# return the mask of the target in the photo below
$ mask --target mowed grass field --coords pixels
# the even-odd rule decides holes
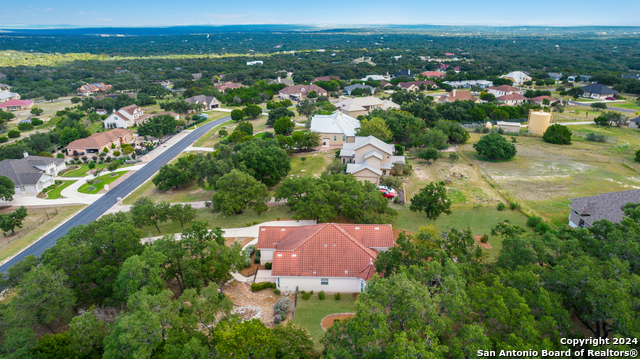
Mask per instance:
[[[317,293],[315,293],[307,300],[302,299],[299,294],[293,323],[301,326],[308,331],[313,341],[316,350],[321,350],[322,346],[320,342],[324,333],[321,324],[322,319],[328,315],[342,313],[355,313],[355,302],[352,295],[348,294],[342,294],[340,300],[335,300],[332,295],[326,295],[325,300],[319,300]]]
[[[633,161],[635,151],[640,150],[640,131],[633,129],[612,127],[602,128],[593,125],[569,126],[576,135],[585,135],[590,132],[601,133],[618,142],[601,143],[587,141],[586,138],[574,136],[572,145],[556,145],[545,143],[541,138],[521,136],[516,137],[517,154],[512,160],[503,162],[492,162],[479,160],[470,144],[461,146],[461,150],[471,158],[469,162],[477,168],[480,175],[486,179],[490,189],[520,203],[534,214],[542,216],[559,226],[566,226],[569,210],[570,198],[596,195],[602,193],[628,190],[640,188],[640,166]],[[472,144],[481,137],[477,134],[472,134]]]

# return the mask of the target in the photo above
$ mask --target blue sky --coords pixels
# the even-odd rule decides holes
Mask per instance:
[[[507,0],[459,0],[455,1],[411,0],[356,0],[280,1],[250,0],[204,1],[156,0],[152,1],[120,0],[100,1],[28,0],[23,2],[14,2],[13,6],[4,8],[0,13],[0,27],[20,25],[58,25],[134,27],[213,24],[218,25],[241,24],[411,24],[456,25],[533,25],[548,26],[605,25],[635,26],[640,24],[640,1],[636,0],[541,0],[529,1]]]

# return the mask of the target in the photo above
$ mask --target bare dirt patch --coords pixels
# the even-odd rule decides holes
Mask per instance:
[[[478,235],[475,235],[475,238],[477,242],[481,247],[486,249],[490,249],[492,248],[490,244],[488,243],[482,243],[481,240],[482,236]]]
[[[243,283],[239,283],[235,281],[231,281],[223,286],[222,289],[226,296],[233,302],[235,307],[257,307],[262,311],[262,315],[260,319],[265,325],[271,328],[273,327],[274,312],[273,307],[277,301],[283,295],[275,295],[272,289],[266,289],[256,292],[252,292],[250,285]],[[290,319],[290,313],[287,313],[287,319]]]
[[[334,322],[339,321],[343,321],[347,319],[355,317],[355,313],[349,313],[347,314],[336,314],[330,315],[322,319],[321,323],[322,327],[325,331],[330,327],[332,326]]]

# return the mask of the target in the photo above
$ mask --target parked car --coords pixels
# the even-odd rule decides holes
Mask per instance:
[[[382,193],[383,197],[390,199],[394,197],[395,197],[395,193],[393,192],[388,191],[384,189],[380,189],[378,190]]]
[[[395,189],[393,189],[387,186],[382,185],[378,185],[377,188],[380,190],[384,190],[394,194],[395,196],[396,192]]]
[[[608,97],[604,99],[607,100],[613,101],[616,99],[613,97]]]

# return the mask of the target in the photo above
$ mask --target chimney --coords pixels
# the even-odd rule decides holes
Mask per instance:
[[[279,75],[277,79],[278,83],[281,83],[281,78]]]
[[[409,68],[408,73],[410,76],[410,70]]]
[[[24,151],[26,152],[23,152],[23,157],[25,158],[29,156],[28,152]]]
[[[456,93],[456,89],[453,89],[452,93],[452,97],[454,97],[455,99]]]

